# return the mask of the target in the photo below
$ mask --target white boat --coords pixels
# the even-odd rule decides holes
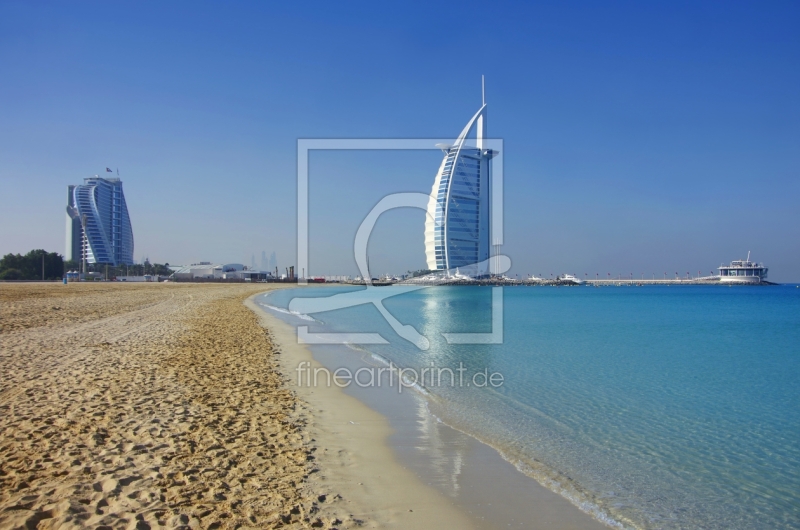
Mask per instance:
[[[719,279],[720,283],[756,284],[766,280],[768,269],[762,262],[761,264],[750,261],[750,252],[748,251],[747,259],[743,260],[734,260],[728,265],[721,265],[719,268]]]
[[[576,285],[583,285],[584,281],[570,274],[564,274],[556,279],[564,283],[568,283]]]
[[[459,280],[473,280],[470,276],[463,274],[459,272],[459,268],[457,267],[454,275],[453,278]]]

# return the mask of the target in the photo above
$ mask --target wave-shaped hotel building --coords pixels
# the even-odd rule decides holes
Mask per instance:
[[[445,154],[434,182],[427,211],[425,230],[425,247],[428,270],[457,270],[461,273],[472,276],[480,276],[488,273],[490,252],[491,160],[498,152],[485,148],[487,125],[487,108],[485,100],[480,108],[467,124],[453,145],[437,144]],[[474,135],[474,142],[469,138]]]
[[[66,249],[65,256],[67,260],[81,261],[85,258],[87,263],[107,264],[114,266],[133,264],[134,244],[132,228],[120,178],[103,178],[96,176],[84,179],[84,185],[68,185],[68,199],[66,223]]]

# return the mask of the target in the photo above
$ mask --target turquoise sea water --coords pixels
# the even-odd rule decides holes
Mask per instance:
[[[466,286],[430,288],[385,299],[385,306],[401,323],[412,325],[432,342],[425,352],[397,336],[373,306],[364,305],[312,315],[315,321],[297,319],[294,324],[308,325],[311,332],[378,332],[391,344],[358,347],[404,368],[456,367],[462,362],[468,377],[484,370],[504,374],[504,384],[497,388],[425,384],[430,411],[449,424],[493,446],[520,469],[607,523],[636,528],[800,528],[800,290],[792,286],[750,287],[693,286],[611,287],[515,287],[503,289],[504,339],[502,344],[448,345],[441,333],[491,331],[491,288]],[[293,297],[326,296],[355,289],[342,287],[311,287],[273,292],[261,302],[285,309]]]

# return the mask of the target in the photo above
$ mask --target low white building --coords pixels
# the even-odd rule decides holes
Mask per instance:
[[[130,282],[154,282],[163,281],[163,277],[160,277],[156,275],[151,275],[135,276],[129,275],[127,276],[117,276],[115,281]]]
[[[242,279],[252,281],[258,281],[274,277],[271,272],[262,271],[248,270],[244,265],[236,263],[222,264],[213,264],[209,262],[202,262],[182,267],[172,274],[172,279],[185,281],[215,279],[223,280]]]

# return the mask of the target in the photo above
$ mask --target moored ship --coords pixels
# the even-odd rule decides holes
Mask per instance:
[[[557,277],[557,281],[567,284],[576,285],[581,285],[585,282],[572,274],[563,274]]]
[[[734,260],[728,265],[723,265],[719,267],[719,281],[722,283],[744,283],[751,284],[760,283],[766,281],[768,269],[763,263],[750,262],[750,253],[748,250],[747,260]]]

